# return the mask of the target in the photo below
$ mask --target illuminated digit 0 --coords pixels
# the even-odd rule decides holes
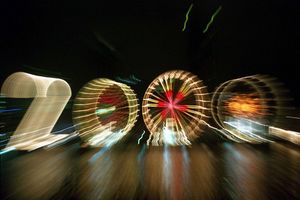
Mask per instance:
[[[189,145],[194,138],[198,137],[206,120],[208,117],[206,113],[210,110],[207,105],[208,101],[208,95],[206,88],[198,78],[198,77],[189,72],[178,70],[165,72],[152,81],[144,95],[142,106],[142,113],[144,121],[148,129],[151,134],[147,142],[148,146],[151,143],[156,146],[165,144],[170,145]]]
[[[93,146],[109,146],[115,143],[127,134],[131,130],[135,123],[138,116],[138,102],[135,94],[130,87],[122,83],[103,78],[99,78],[91,81],[80,89],[75,100],[73,110],[73,119],[75,127],[77,128],[83,141],[88,145]]]

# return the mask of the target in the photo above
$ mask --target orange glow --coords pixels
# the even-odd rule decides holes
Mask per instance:
[[[265,108],[263,100],[253,96],[255,95],[236,95],[229,99],[225,106],[228,112],[236,116],[241,117],[245,117],[249,118],[256,117],[260,117],[265,115]]]

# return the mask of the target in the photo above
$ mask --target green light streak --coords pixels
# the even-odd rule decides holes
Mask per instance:
[[[182,32],[185,31],[187,22],[188,22],[189,18],[189,14],[193,6],[193,5],[192,3],[189,7],[189,8],[185,16],[185,20],[184,25],[182,29]]]
[[[137,78],[133,75],[131,75],[131,78],[136,81],[141,82],[141,80]]]
[[[95,113],[98,115],[106,114],[109,113],[113,112],[116,108],[117,107],[113,106],[109,108],[97,109]]]
[[[203,33],[206,33],[208,29],[214,20],[215,16],[221,11],[222,7],[223,6],[219,6],[218,8],[212,16],[211,19],[204,30],[203,29]]]
[[[121,81],[121,82],[134,85],[137,84],[137,83],[131,80],[118,77],[116,77],[116,80]]]

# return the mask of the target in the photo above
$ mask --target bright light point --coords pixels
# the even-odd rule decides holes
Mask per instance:
[[[98,109],[96,110],[96,114],[99,115],[110,113],[116,110],[116,108],[117,107],[113,106],[108,108]]]
[[[255,118],[260,117],[266,115],[265,110],[264,102],[262,99],[256,98],[252,95],[246,94],[240,94],[242,95],[237,95],[230,98],[226,104],[226,109],[233,115],[239,116],[240,117],[251,118]]]
[[[163,138],[164,144],[171,145],[176,145],[176,139],[175,132],[167,128],[166,128],[164,129],[163,130]]]

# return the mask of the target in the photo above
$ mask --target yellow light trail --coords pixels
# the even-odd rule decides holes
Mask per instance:
[[[185,20],[184,25],[182,29],[182,32],[184,32],[186,28],[186,25],[189,19],[189,12],[190,14],[192,7],[193,9],[193,5],[192,3],[189,7],[187,12],[185,16]]]

